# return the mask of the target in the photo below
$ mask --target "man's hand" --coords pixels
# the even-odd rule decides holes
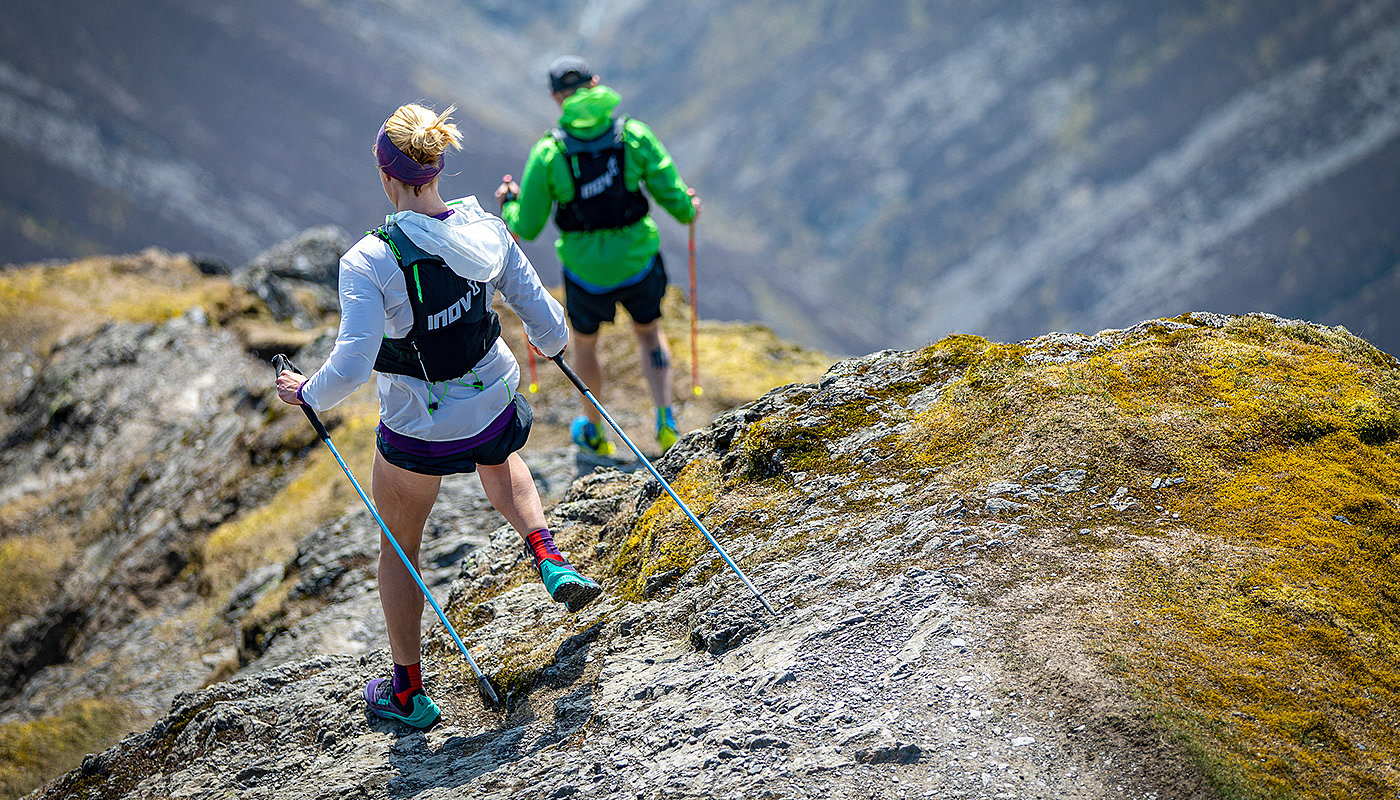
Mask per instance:
[[[695,212],[692,219],[697,218],[700,214],[702,206],[701,200],[696,194],[694,188],[688,188],[687,193],[689,196]]]
[[[499,205],[503,207],[504,203],[508,201],[512,201],[517,199],[520,189],[519,185],[514,182],[511,175],[508,174],[503,176],[502,182],[495,191],[494,195]]]

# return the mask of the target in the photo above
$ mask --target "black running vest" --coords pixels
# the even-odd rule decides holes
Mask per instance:
[[[384,338],[374,366],[379,372],[411,376],[431,382],[440,382],[459,378],[473,369],[493,346],[501,331],[499,319],[490,306],[495,290],[488,284],[467,279],[452,271],[440,257],[423,251],[394,222],[369,232],[389,244],[404,275],[414,319],[412,331],[402,338]]]
[[[560,203],[555,214],[555,223],[559,230],[583,232],[627,227],[645,218],[649,209],[648,201],[639,188],[630,192],[624,187],[625,149],[623,130],[627,121],[624,117],[596,139],[581,140],[561,129],[555,128],[551,134],[561,149],[568,163],[574,186],[574,198],[567,203]]]

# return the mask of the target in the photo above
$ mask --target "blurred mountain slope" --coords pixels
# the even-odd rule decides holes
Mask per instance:
[[[677,49],[690,79],[686,102],[666,120],[682,132],[674,146],[703,167],[697,181],[736,205],[725,205],[772,265],[758,277],[774,303],[800,306],[805,315],[759,306],[787,334],[857,352],[894,342],[916,345],[957,329],[1013,339],[1053,328],[1089,330],[1196,307],[1227,311],[1265,310],[1346,324],[1394,350],[1400,335],[1359,298],[1384,286],[1400,261],[1400,240],[1382,217],[1396,202],[1397,135],[1400,131],[1400,12],[1395,3],[1191,2],[1160,5],[1094,2],[861,5],[812,2],[801,6],[757,1],[728,4]],[[638,104],[662,103],[668,76],[657,75],[636,93]]]
[[[255,2],[229,6],[162,0],[155,2],[96,4],[61,1],[15,7],[0,36],[0,114],[6,190],[0,200],[0,217],[6,220],[0,262],[17,263],[43,258],[137,250],[151,245],[210,254],[237,263],[314,223],[332,223],[356,230],[374,223],[386,208],[374,179],[370,150],[376,126],[400,103],[427,98],[417,61],[399,55],[393,47],[392,25],[383,30],[362,20],[358,28],[330,26],[316,9],[299,3]],[[480,164],[514,150],[469,117],[463,119],[466,153],[453,159],[452,169],[474,183],[486,182]]]
[[[179,0],[92,7],[64,1],[17,10],[0,37],[0,175],[9,189],[0,200],[0,263],[159,246],[240,261],[298,229],[328,223],[359,231],[385,211],[367,170],[366,141],[388,108],[411,98],[459,105],[469,150],[454,159],[445,194],[488,194],[502,172],[518,173],[531,142],[555,122],[542,77],[551,58],[579,52],[624,96],[622,110],[650,122],[707,203],[701,223],[701,309],[706,317],[762,320],[787,337],[839,353],[922,344],[953,329],[1012,340],[1054,329],[1096,330],[1192,309],[1269,312],[1347,326],[1388,351],[1400,350],[1400,336],[1384,311],[1395,302],[1400,243],[1387,211],[1400,201],[1400,1],[1209,0],[1148,4],[1088,0],[860,3],[724,0],[702,6],[665,0],[604,4],[427,2],[419,0],[242,4],[232,11]],[[685,230],[662,216],[664,247],[675,279],[684,257]],[[527,248],[547,282],[559,278],[547,234]],[[39,145],[57,129],[73,147]]]

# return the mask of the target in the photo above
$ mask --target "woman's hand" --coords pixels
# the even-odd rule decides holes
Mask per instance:
[[[540,358],[546,360],[552,360],[554,357],[545,354],[531,342],[530,343],[527,337],[527,344],[530,351]],[[557,355],[562,356],[565,349],[561,349]]]
[[[686,189],[695,212],[692,219],[698,218],[700,214],[702,205],[700,198],[696,194],[694,187]]]
[[[284,402],[293,405],[300,405],[304,404],[298,396],[299,389],[306,381],[305,376],[288,370],[284,370],[277,376],[276,383],[279,398]]]

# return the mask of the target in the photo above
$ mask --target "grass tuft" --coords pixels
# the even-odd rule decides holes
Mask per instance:
[[[60,713],[31,721],[0,724],[0,797],[20,797],[78,766],[87,753],[102,749],[126,728],[129,715],[126,709],[113,703],[89,699],[68,704]]]

